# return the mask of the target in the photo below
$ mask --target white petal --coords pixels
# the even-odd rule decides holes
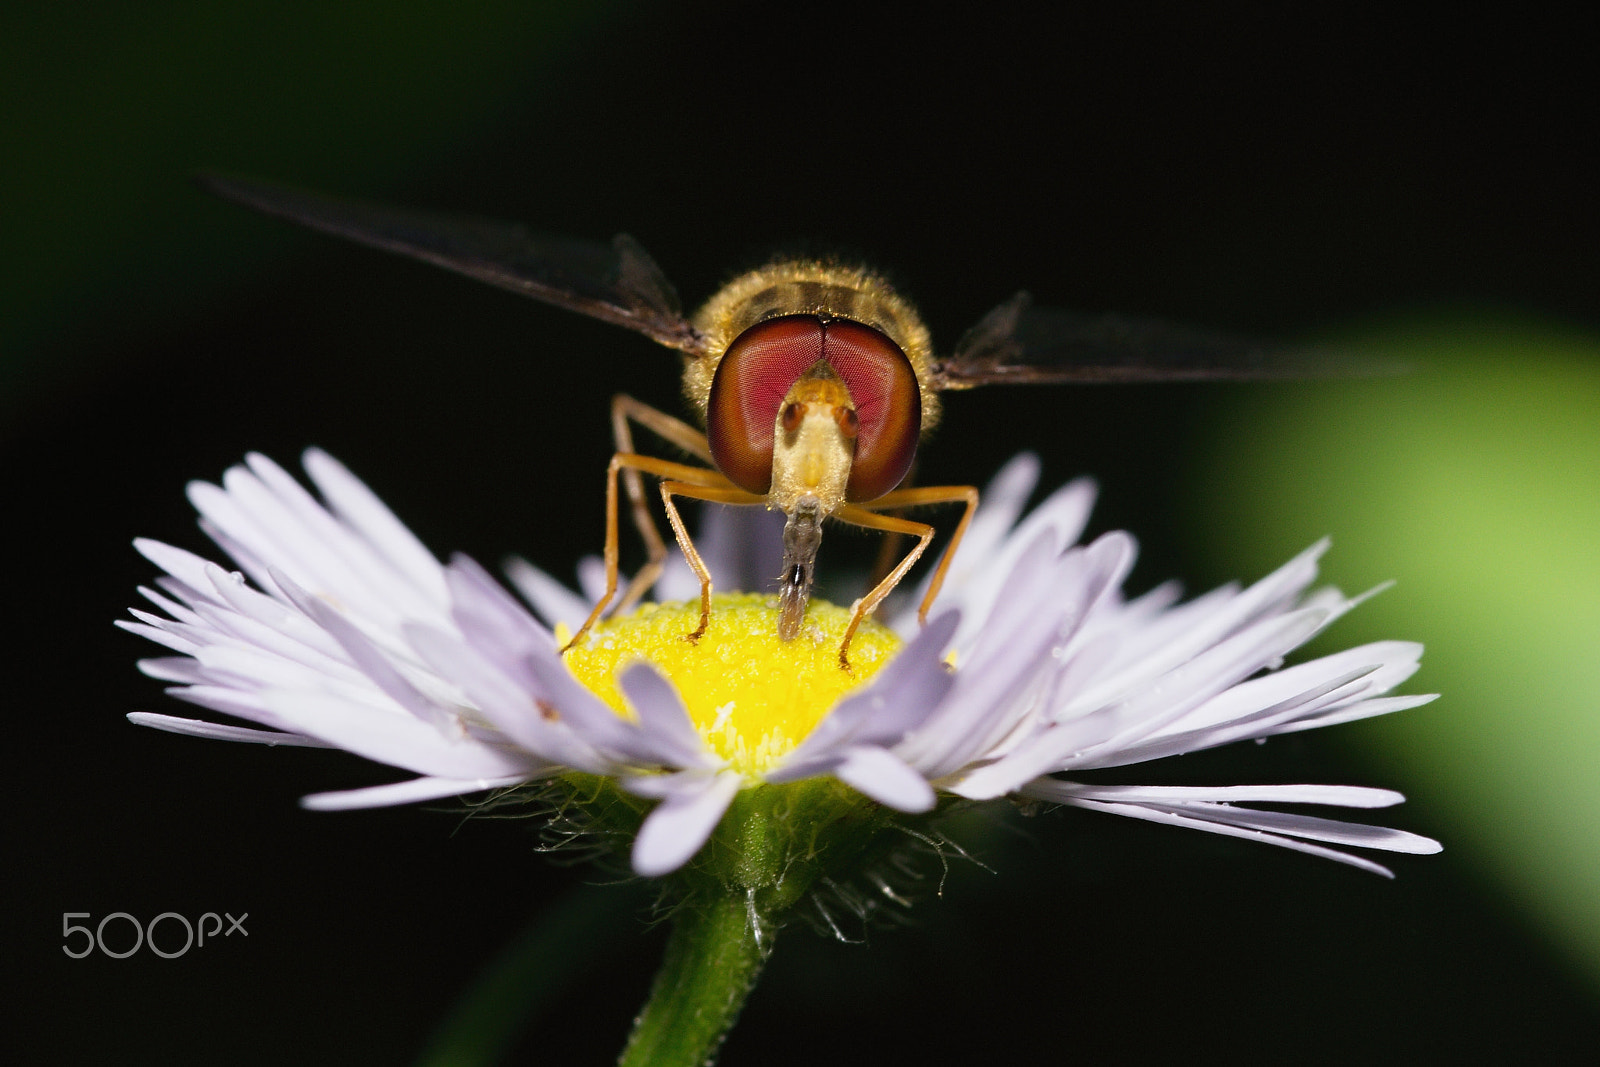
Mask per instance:
[[[1019,694],[1032,691],[1037,685],[1038,666],[1048,657],[1055,640],[1049,603],[1056,594],[1046,576],[1055,572],[1051,559],[1055,549],[1048,535],[1038,535],[1021,558],[1011,579],[1016,592],[998,612],[970,658],[957,673],[955,686],[933,715],[897,749],[899,755],[930,778],[942,777],[971,760],[996,719],[1019,707]],[[1019,581],[1017,575],[1025,575],[1032,581]]]
[[[1037,456],[1025,452],[1016,456],[1001,469],[982,490],[978,509],[946,573],[940,605],[965,605],[969,614],[974,610],[986,612],[988,605],[977,603],[980,594],[973,588],[976,576],[997,566],[996,553],[1004,550],[1007,537],[1036,485],[1040,466]],[[931,570],[907,599],[905,612],[894,620],[894,628],[908,638],[916,630],[916,612],[933,578]],[[1092,499],[1093,492],[1091,487],[1087,495]]]
[[[714,587],[723,590],[763,591],[771,587],[781,570],[783,514],[758,507],[702,505],[700,531],[695,538],[695,544],[712,577]],[[657,596],[659,600],[689,599],[699,596],[699,584],[679,551],[670,555]]]
[[[1423,646],[1412,642],[1389,641],[1360,646],[1241,683],[1196,708],[1194,712],[1164,729],[1161,733],[1176,733],[1230,723],[1258,708],[1272,706],[1301,693],[1312,693],[1326,681],[1353,675],[1361,680],[1358,688],[1340,700],[1346,702],[1387,692],[1416,673]]]
[[[423,626],[407,627],[407,637],[419,654],[435,669],[458,685],[480,714],[509,739],[540,758],[594,774],[608,774],[613,764],[561,723],[559,711],[547,701],[541,704],[540,691],[523,687],[454,636]]]
[[[599,556],[587,556],[580,560],[576,569],[580,589],[583,595],[591,605],[596,604],[604,593],[605,585],[605,565]]]
[[[336,639],[360,671],[381,691],[402,708],[436,728],[443,728],[453,719],[450,711],[431,700],[408,681],[388,658],[343,616],[322,601],[307,597],[295,591],[298,606]]]
[[[513,557],[505,563],[506,577],[550,627],[563,622],[575,631],[589,615],[592,604],[569,590],[557,580],[520,557]]]
[[[1070,805],[1155,822],[1256,841],[1310,854],[1350,865],[1392,879],[1394,873],[1386,867],[1361,857],[1291,838],[1255,830],[1210,822],[1187,815],[1157,810],[1133,804],[1121,804],[1079,799],[1071,799],[1064,802]]]
[[[622,693],[637,715],[640,728],[651,737],[655,749],[661,753],[663,762],[681,767],[716,767],[722,762],[710,751],[695,728],[676,688],[650,664],[644,661],[636,661],[619,672],[617,680]]]
[[[996,613],[967,666],[958,673],[956,686],[937,714],[896,752],[935,781],[952,774],[973,761],[997,755],[997,747],[1041,716],[1043,699],[1051,688],[1055,658],[1071,641],[1073,627],[1083,622],[1131,564],[1134,545],[1126,536],[1109,535],[1085,549],[1075,550],[1048,564],[1039,557],[1052,549],[1047,535],[1039,536],[1030,552],[1021,558],[1005,594],[996,600]],[[1033,771],[1006,778],[994,796],[1055,767],[1046,759]]]
[[[669,777],[681,780],[681,788],[669,795],[651,811],[645,820],[634,843],[631,856],[633,869],[643,877],[663,876],[683,865],[703,846],[741,787],[743,781],[737,773],[724,772],[709,776],[688,773]]]
[[[433,777],[423,777],[385,785],[358,789],[311,794],[301,798],[301,805],[309,810],[330,811],[377,808],[430,800],[516,785],[530,779],[527,775],[494,778],[456,779]]]
[[[208,568],[211,564],[201,557],[182,549],[149,539],[139,538],[132,542],[141,555],[192,590],[201,590],[209,587]]]
[[[1405,796],[1393,790],[1356,786],[1307,784],[1226,786],[1222,787],[1090,785],[1061,779],[1045,778],[1029,784],[1020,792],[1037,799],[1056,801],[1072,796],[1104,800],[1169,803],[1192,802],[1250,802],[1299,803],[1374,809],[1402,803]]]
[[[114,621],[115,626],[128,632],[139,635],[180,653],[191,654],[198,650],[200,644],[173,630],[171,624],[135,610],[135,616],[150,621],[138,623],[131,623],[124,620]]]
[[[1242,592],[1226,597],[1201,598],[1208,610],[1196,618],[1192,610],[1182,614],[1191,623],[1183,632],[1164,636],[1163,641],[1144,656],[1075,696],[1069,706],[1061,710],[1063,717],[1097,708],[1122,697],[1136,687],[1164,674],[1199,655],[1258,620],[1280,613],[1316,577],[1316,562],[1329,545],[1324,539]]]
[[[654,739],[620,716],[574,677],[553,649],[531,653],[527,661],[542,695],[557,711],[583,741],[617,764],[643,766],[672,766],[672,757]]]
[[[784,763],[807,761],[848,744],[894,745],[936,710],[954,683],[954,676],[941,664],[944,651],[959,622],[959,612],[949,611],[937,617],[891,659],[866,686],[845,696],[786,758]]]
[[[1273,730],[1274,734],[1287,733],[1365,719],[1425,705],[1437,699],[1440,694],[1420,694],[1369,699],[1280,726]]]
[[[261,695],[266,707],[292,728],[368,758],[422,774],[456,778],[497,777],[526,773],[532,764],[528,756],[490,747],[465,736],[452,740],[433,727],[407,715],[384,712],[336,697],[298,692],[269,691]]]
[[[333,748],[338,746],[303,735],[230,726],[198,720],[186,719],[162,714],[135,712],[126,717],[133,723],[173,733],[210,739],[263,744],[270,746]]]
[[[1158,805],[1153,806],[1216,823],[1341,845],[1413,854],[1437,854],[1443,847],[1435,840],[1408,832],[1385,827],[1339,821],[1303,814],[1240,808],[1224,804],[1185,804],[1172,806]]]
[[[842,761],[834,771],[834,775],[866,796],[896,810],[915,813],[931,810],[936,802],[936,793],[921,775],[890,753],[879,747],[859,746],[847,750]]]
[[[437,560],[366,485],[325,452],[312,448],[303,455],[303,465],[335,514],[365,535],[382,554],[421,588],[428,590],[442,601],[444,597],[442,570]]]
[[[232,469],[224,484],[241,496],[248,507],[254,498],[257,512],[270,508],[281,515],[280,522],[301,526],[326,547],[326,551],[338,558],[343,569],[359,576],[403,617],[430,616],[441,607],[440,591],[431,571],[412,575],[392,564],[361,532],[338,520],[280,466],[260,454],[252,453],[245,459],[253,478],[238,477]]]
[[[138,586],[137,591],[154,605],[166,612],[175,620],[192,623],[198,620],[198,616],[189,608],[155,590],[145,586]]]
[[[137,668],[147,676],[164,681],[189,684],[202,684],[206,682],[205,672],[192,657],[182,656],[144,659],[137,661]]]

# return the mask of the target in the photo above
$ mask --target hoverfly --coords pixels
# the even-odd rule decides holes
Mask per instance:
[[[994,383],[1130,382],[1296,377],[1317,369],[1230,339],[1153,324],[1032,307],[1027,293],[1019,293],[984,316],[945,357],[936,356],[927,329],[910,303],[874,271],[820,261],[783,259],[733,279],[691,316],[683,315],[675,290],[645,249],[624,233],[607,244],[541,236],[514,224],[383,207],[235,177],[205,176],[201,184],[220,196],[327,233],[424,261],[635,331],[682,353],[684,389],[704,430],[619,393],[610,412],[616,449],[607,470],[604,595],[566,647],[583,640],[616,595],[618,580],[618,475],[649,557],[618,602],[624,610],[647,592],[661,572],[667,550],[646,506],[641,474],[656,476],[670,527],[701,587],[700,625],[686,638],[697,641],[710,623],[711,579],[674,505],[674,497],[781,510],[785,515],[778,633],[786,641],[799,634],[811,590],[822,525],[826,519],[917,538],[913,548],[854,606],[838,652],[842,668],[855,630],[923,555],[937,528],[885,512],[932,504],[965,505],[918,610],[924,622],[978,502],[975,486],[903,486],[920,440],[940,418],[940,393]],[[632,423],[643,427],[707,465],[697,466],[640,454],[633,445]]]

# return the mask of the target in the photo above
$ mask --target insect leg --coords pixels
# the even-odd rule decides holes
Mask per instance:
[[[688,563],[701,583],[701,615],[697,629],[685,637],[688,641],[695,642],[704,634],[709,622],[712,586],[710,574],[687,532],[672,498],[676,495],[716,503],[736,505],[762,505],[767,502],[763,496],[747,492],[734,486],[664,480],[659,486],[669,522]]]
[[[737,491],[735,486],[717,471],[636,454],[619,452],[613,455],[607,470],[606,517],[606,533],[603,554],[605,569],[605,590],[588,618],[564,648],[563,652],[577,644],[601,617],[616,591],[619,565],[618,532],[618,472],[639,471],[661,477],[680,481],[690,485]],[[686,543],[686,535],[679,531],[680,543]]]
[[[902,554],[901,550],[904,534],[888,533],[882,539],[871,573],[870,582],[875,584],[881,581],[891,570]],[[914,459],[912,466],[901,483],[902,488],[915,484],[918,464]],[[904,511],[892,510],[888,512],[896,517],[904,517]],[[877,511],[874,504],[868,506]]]
[[[688,424],[625,394],[616,394],[612,401],[611,418],[616,451],[622,454],[636,454],[629,420],[650,430],[670,443],[710,464],[713,460],[705,436]],[[624,467],[623,476],[633,521],[645,545],[648,559],[630,581],[616,610],[626,611],[648,592],[659,578],[665,560],[666,546],[649,512],[639,470]]]
[[[936,531],[931,525],[892,516],[876,514],[874,509],[907,507],[931,504],[963,502],[966,506],[949,544],[943,554],[919,610],[919,622],[925,623],[928,612],[941,587],[953,555],[964,534],[978,503],[978,490],[971,486],[936,486],[904,489],[891,492],[865,506],[847,505],[834,513],[835,519],[867,528],[919,537],[918,542],[893,570],[866,595],[855,602],[839,653],[841,666],[848,669],[847,648],[862,618],[871,613],[896,586],[925,550]]]
[[[977,488],[972,486],[932,486],[895,490],[865,506],[871,509],[905,507],[960,502],[965,504],[964,511],[938,564],[919,609],[919,622],[925,623],[927,615],[939,592],[958,547],[965,534],[977,507],[979,496]]]
[[[937,530],[931,525],[890,516],[879,515],[858,506],[846,505],[835,512],[832,517],[838,520],[871,529],[916,536],[919,540],[893,570],[868,593],[855,601],[839,650],[839,662],[842,669],[849,670],[847,653],[848,647],[862,619],[873,611],[881,601],[899,582],[924,551]]]

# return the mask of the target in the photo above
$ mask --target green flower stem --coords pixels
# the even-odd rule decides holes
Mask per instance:
[[[710,1062],[743,1007],[770,950],[773,927],[751,912],[743,895],[727,892],[699,896],[683,905],[675,916],[663,963],[619,1063],[619,1067],[699,1067]],[[753,923],[761,925],[760,941]]]

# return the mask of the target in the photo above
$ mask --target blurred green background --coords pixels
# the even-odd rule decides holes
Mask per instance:
[[[904,931],[873,931],[868,948],[787,934],[724,1062],[1010,1060],[1045,1054],[1319,1060],[1518,1057],[1583,1063],[1600,1019],[1596,525],[1600,228],[1593,17],[1304,9],[1203,14],[1072,4],[932,18],[915,9],[703,3],[10,5],[0,16],[0,451],[11,579],[12,855],[19,895],[7,965],[26,986],[23,1045],[37,1062],[405,1062],[481,965],[585,874],[549,865],[521,826],[404,810],[332,816],[299,811],[301,793],[387,781],[393,773],[327,752],[247,750],[134,730],[124,712],[175,709],[131,664],[149,648],[109,627],[151,573],[127,544],[137,534],[203,549],[181,489],[257,448],[286,463],[314,443],[347,461],[441,554],[461,549],[489,564],[517,551],[562,574],[600,543],[607,398],[621,388],[669,409],[678,395],[674,360],[643,340],[435,271],[322,239],[201,196],[188,176],[208,167],[595,238],[626,229],[655,254],[690,304],[776,248],[844,251],[890,271],[945,344],[1018,287],[1044,302],[1327,345],[1413,363],[1409,376],[1346,382],[976,392],[956,397],[923,459],[923,477],[981,483],[1017,449],[1041,452],[1049,485],[1089,472],[1103,485],[1094,529],[1130,528],[1144,545],[1133,588],[1181,575],[1192,590],[1261,573],[1328,533],[1327,576],[1347,589],[1397,582],[1323,638],[1326,649],[1389,636],[1428,644],[1416,689],[1446,696],[1394,719],[1186,758],[1139,773],[1147,781],[1344,781],[1398,787],[1413,799],[1384,821],[1444,839],[1444,857],[1401,861],[1393,884],[1289,854],[1078,813],[999,822],[976,838],[993,875],[960,865]],[[606,938],[517,1050],[550,1062],[607,1062],[644,993],[660,939],[640,926],[637,938]],[[176,959],[69,960],[60,953],[61,912],[193,913],[249,910],[252,938]],[[836,570],[873,546],[834,536]]]
[[[1219,438],[1213,463],[1195,485],[1195,509],[1219,556],[1271,563],[1282,540],[1337,530],[1327,576],[1360,589],[1380,573],[1403,577],[1352,619],[1341,639],[1415,633],[1428,641],[1427,676],[1447,697],[1428,711],[1363,724],[1350,733],[1365,752],[1407,781],[1412,800],[1437,811],[1442,833],[1485,878],[1535,915],[1551,937],[1600,980],[1600,631],[1600,337],[1546,321],[1456,312],[1376,325],[1347,341],[1350,348],[1413,361],[1414,372],[1399,382],[1342,384],[1264,403],[1240,403],[1235,432],[1271,444],[1261,451],[1234,450]],[[1306,477],[1306,457],[1334,457],[1315,479]],[[1227,521],[1238,514],[1260,514],[1265,521],[1233,528]]]

